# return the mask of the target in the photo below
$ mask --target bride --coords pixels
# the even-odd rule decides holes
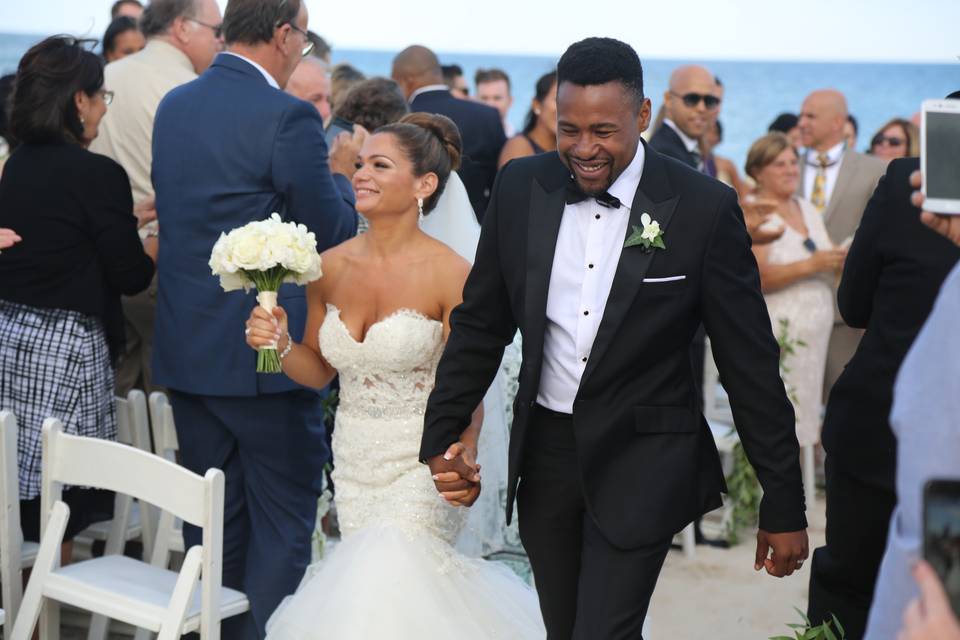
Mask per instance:
[[[461,142],[455,124],[441,115],[413,114],[378,130],[363,144],[353,182],[358,211],[370,221],[369,231],[322,254],[324,277],[308,288],[308,321],[302,345],[291,342],[285,312],[278,307],[272,316],[257,306],[247,323],[249,346],[256,348],[277,341],[285,374],[300,384],[322,389],[339,373],[341,389],[333,441],[338,514],[343,540],[327,559],[309,568],[298,591],[284,602],[267,625],[268,639],[309,640],[388,638],[418,640],[454,636],[470,639],[545,637],[535,593],[503,566],[461,556],[453,548],[475,494],[466,492],[438,495],[428,467],[417,462],[424,411],[447,334],[451,310],[460,302],[469,264],[450,248],[421,231],[417,219],[433,210],[451,173],[460,164]],[[483,411],[478,409],[461,442],[453,445],[450,452],[475,461]]]

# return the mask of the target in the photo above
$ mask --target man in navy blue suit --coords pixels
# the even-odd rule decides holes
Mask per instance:
[[[393,60],[392,77],[400,86],[410,104],[411,111],[441,114],[451,119],[458,127],[463,143],[463,158],[459,173],[477,217],[481,221],[487,206],[497,170],[499,155],[506,141],[501,118],[497,110],[484,104],[467,99],[456,98],[444,83],[442,68],[436,55],[426,47],[415,45],[400,52]]]
[[[223,292],[207,263],[219,234],[276,212],[315,231],[320,251],[355,235],[357,221],[349,179],[363,133],[338,138],[328,158],[322,122],[314,107],[281,91],[308,48],[306,6],[299,0],[229,0],[222,27],[227,48],[201,77],[168,93],[155,117],[152,177],[160,226],[159,288],[153,365],[157,382],[170,390],[184,466],[202,475],[210,467],[222,468],[226,476],[223,583],[249,595],[251,614],[224,621],[223,638],[263,638],[266,621],[284,596],[293,592],[309,562],[322,467],[328,458],[319,396],[280,375],[256,375],[256,354],[244,344],[243,325],[255,303],[252,295]],[[290,316],[291,333],[302,334],[306,313],[304,290],[286,284],[278,298]],[[185,527],[186,546],[201,543],[198,529]]]

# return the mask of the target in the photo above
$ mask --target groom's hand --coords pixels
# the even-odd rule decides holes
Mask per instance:
[[[795,571],[800,569],[809,554],[808,538],[806,530],[782,533],[771,533],[759,529],[757,536],[755,570],[759,571],[765,568],[768,574],[777,577],[789,576]]]
[[[442,498],[451,504],[470,507],[480,495],[480,465],[476,463],[476,451],[474,447],[461,442],[457,442],[450,446],[444,454],[433,457],[428,462],[436,487]]]

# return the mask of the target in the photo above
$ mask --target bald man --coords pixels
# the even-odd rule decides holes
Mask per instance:
[[[685,65],[675,69],[670,78],[668,90],[664,94],[664,121],[650,139],[650,145],[659,152],[674,158],[699,171],[705,170],[700,151],[700,139],[715,120],[720,105],[719,88],[713,74],[704,67],[696,65]]]
[[[801,177],[797,195],[808,199],[821,211],[831,241],[837,246],[848,246],[859,225],[864,209],[885,169],[886,163],[878,158],[857,153],[846,146],[844,132],[848,116],[847,103],[842,93],[831,88],[812,92],[803,102],[798,124],[802,143],[806,150],[801,165]],[[829,391],[856,350],[862,333],[845,325],[835,304],[835,321],[830,342],[824,384],[824,403],[829,395]]]
[[[302,59],[292,74],[285,90],[290,94],[314,105],[324,122],[324,126],[328,126],[331,116],[331,80],[327,66],[322,59],[312,56],[308,56]]]
[[[506,139],[500,115],[496,109],[481,103],[454,97],[444,82],[440,63],[436,55],[426,47],[415,45],[400,52],[393,61],[392,77],[399,85],[409,103],[412,112],[438,113],[449,117],[458,127],[462,138],[464,155],[459,174],[465,186],[478,220],[482,221],[496,174],[499,155]]]

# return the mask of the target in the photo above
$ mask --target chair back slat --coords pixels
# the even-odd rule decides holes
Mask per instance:
[[[154,444],[154,452],[167,460],[175,461],[179,446],[175,426],[173,410],[166,395],[161,392],[152,392],[149,400],[150,410],[150,421]]]
[[[15,416],[10,411],[0,411],[0,491],[0,566],[0,588],[2,592],[5,615],[4,626],[5,636],[9,638],[22,597],[21,564],[22,533],[20,524],[18,467],[17,452],[17,425]]]
[[[205,479],[173,463],[135,448],[108,441],[64,434],[61,421],[50,417],[43,424],[43,487],[45,491],[53,484],[93,487],[122,493],[157,506],[197,526],[203,526],[208,510],[208,484]],[[47,505],[60,497],[52,495]]]

